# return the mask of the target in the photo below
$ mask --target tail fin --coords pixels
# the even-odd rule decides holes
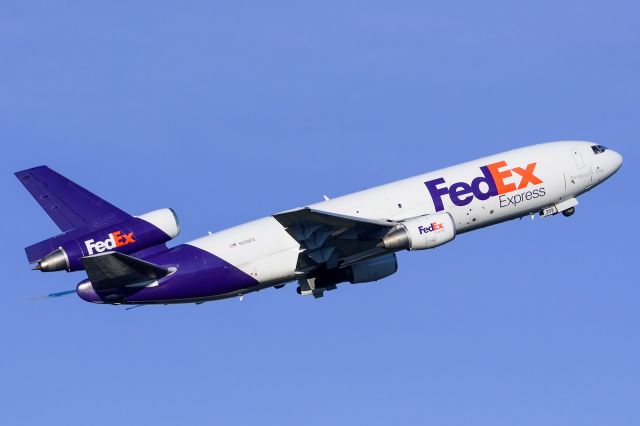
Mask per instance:
[[[46,166],[41,166],[14,173],[38,203],[64,233],[75,228],[86,227],[91,230],[100,229],[113,223],[117,223],[132,217],[128,214],[121,210]]]

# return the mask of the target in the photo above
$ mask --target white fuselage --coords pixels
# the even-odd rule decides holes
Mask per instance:
[[[373,219],[379,221],[398,221],[443,211],[448,212],[453,218],[458,234],[527,215],[537,213],[550,206],[559,205],[567,208],[575,205],[575,197],[589,190],[615,173],[622,163],[622,157],[611,149],[597,154],[592,148],[593,143],[568,141],[547,143],[516,149],[332,199],[311,205],[313,209],[364,219]],[[296,267],[300,246],[273,217],[269,216],[193,240],[189,244],[212,253],[253,277],[260,283],[260,287],[267,287],[296,279]],[[491,173],[495,186],[494,195],[490,195],[492,189],[486,173]]]

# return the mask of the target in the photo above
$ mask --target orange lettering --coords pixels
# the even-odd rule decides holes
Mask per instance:
[[[136,242],[133,237],[133,232],[130,233],[126,234],[125,233],[124,238],[125,240],[123,244],[124,245]]]
[[[112,234],[116,247],[118,247],[124,245],[121,241],[121,232],[119,231],[117,231]]]
[[[505,161],[501,161],[499,162],[487,165],[487,167],[492,175],[495,182],[498,194],[502,194],[516,190],[516,186],[514,183],[506,184],[504,183],[504,179],[510,177],[512,174],[510,170],[500,171],[499,169],[507,165]]]
[[[528,186],[530,183],[534,185],[541,184],[544,182],[533,174],[535,167],[537,163],[534,162],[526,166],[526,169],[524,169],[517,167],[512,170],[521,176],[521,180],[518,189],[522,189]]]

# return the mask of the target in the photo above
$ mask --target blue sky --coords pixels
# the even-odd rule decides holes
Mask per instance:
[[[640,112],[640,7],[633,1],[441,2],[110,2],[106,3],[9,1],[0,10],[0,170],[4,209],[0,227],[5,274],[0,305],[0,423],[9,425],[246,424],[637,425],[640,421],[640,357],[637,261],[637,171]],[[623,153],[626,165],[610,181],[583,197],[574,217],[516,221],[470,233],[435,251],[401,254],[399,272],[381,283],[342,287],[318,301],[298,296],[293,285],[214,304],[135,308],[90,305],[73,296],[51,301],[36,301],[37,296],[73,288],[84,274],[30,272],[22,247],[56,234],[57,229],[11,174],[15,171],[45,163],[133,214],[173,206],[184,225],[177,243],[239,223],[312,202],[520,146],[560,139],[592,139]]]

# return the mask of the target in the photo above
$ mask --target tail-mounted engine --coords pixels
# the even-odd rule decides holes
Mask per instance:
[[[456,232],[454,220],[450,214],[446,212],[442,212],[409,219],[401,222],[393,228],[383,237],[381,245],[386,249],[391,250],[418,250],[434,248],[451,241],[455,238]]]
[[[46,272],[63,270],[72,271],[84,269],[81,258],[87,256],[113,251],[129,254],[145,250],[164,243],[176,237],[180,232],[179,222],[173,209],[165,208],[146,213],[137,217],[131,217],[123,222],[114,224],[95,230],[90,231],[86,228],[78,228],[27,247],[26,251],[30,261],[37,262],[36,269]]]

